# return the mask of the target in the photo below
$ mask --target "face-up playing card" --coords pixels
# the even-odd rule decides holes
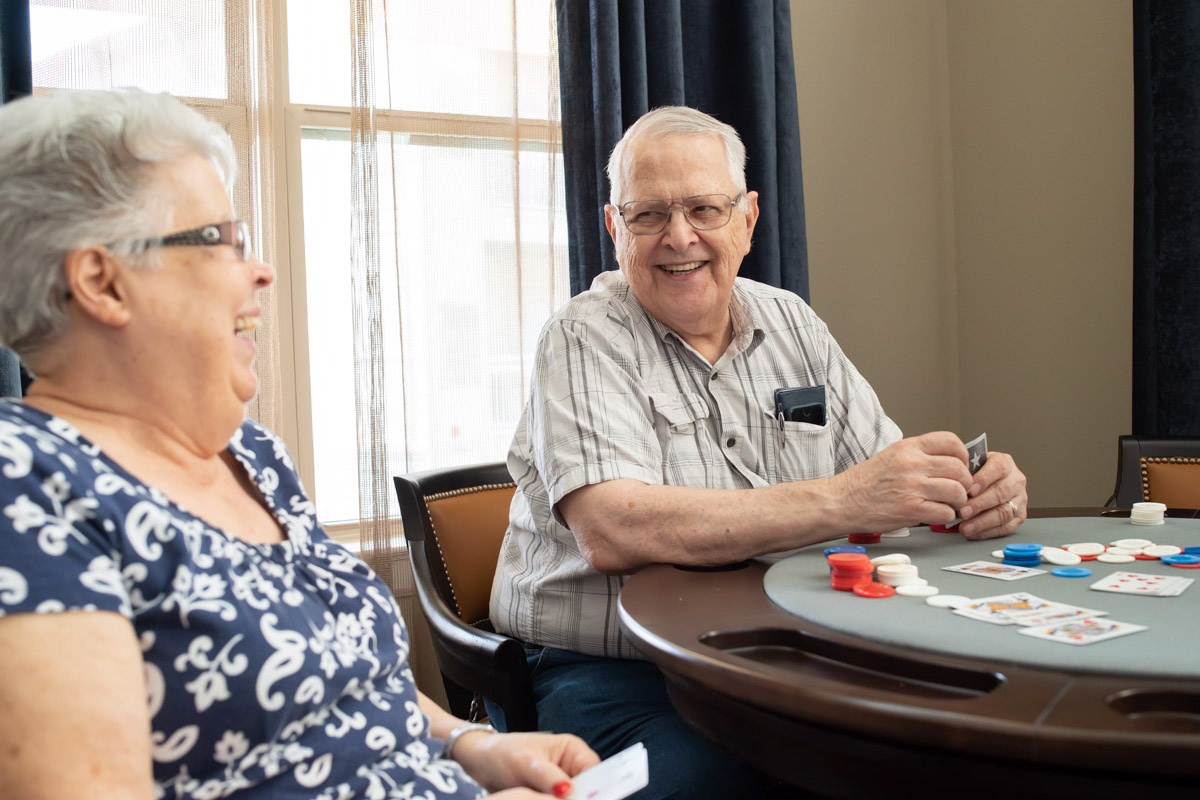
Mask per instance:
[[[1037,638],[1073,645],[1085,645],[1145,630],[1146,626],[1093,617],[1081,617],[1075,619],[1039,627],[1029,627],[1021,629],[1019,633]]]
[[[639,742],[571,778],[572,789],[566,800],[621,800],[648,785],[648,758],[644,745]]]
[[[1092,584],[1089,588],[1096,590],[1146,596],[1176,596],[1180,594],[1193,583],[1194,579],[1180,576],[1172,576],[1118,571]]]
[[[1054,603],[1024,592],[975,599],[954,611],[957,615],[1001,625],[1014,624],[1013,613],[1017,614],[1041,611],[1052,607]]]
[[[943,567],[944,570],[1008,581],[1030,577],[1034,575],[1045,574],[1045,570],[996,563],[987,561],[976,561],[963,564]]]
[[[1106,616],[1107,612],[1084,608],[1064,603],[1050,602],[1048,607],[1042,609],[1026,612],[1010,612],[1009,617],[1017,625],[1028,627],[1044,626],[1064,622],[1081,617],[1099,617]]]

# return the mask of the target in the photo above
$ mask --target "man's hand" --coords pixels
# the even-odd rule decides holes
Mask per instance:
[[[527,787],[546,794],[552,794],[556,785],[599,763],[600,759],[580,738],[567,734],[525,733],[495,734],[470,733],[463,736],[454,749],[454,757],[473,778],[490,791],[520,787]],[[511,797],[538,796],[517,792]],[[497,796],[510,797],[507,792]]]
[[[970,499],[960,510],[960,515],[963,520],[959,529],[964,538],[974,540],[994,538],[1011,534],[1028,517],[1028,497],[1026,489],[1026,477],[1016,466],[1012,457],[1004,453],[993,452],[988,455],[987,463],[973,476],[973,483],[968,492]]]
[[[884,532],[907,526],[925,523],[949,523],[959,514],[957,510],[968,502],[968,491],[976,482],[967,468],[968,452],[960,439],[951,432],[934,432],[896,442],[870,458],[833,478],[844,487],[845,510],[851,527],[863,532]]]

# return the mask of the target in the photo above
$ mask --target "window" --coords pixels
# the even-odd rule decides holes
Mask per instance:
[[[377,168],[380,182],[381,325],[387,356],[388,468],[392,473],[504,459],[525,399],[533,349],[543,321],[568,298],[566,235],[553,38],[553,0],[391,0],[375,4]],[[256,58],[256,47],[229,45],[263,18],[256,0],[180,0],[150,4],[135,0],[32,0],[35,83],[44,88],[133,86],[172,93],[246,137],[238,155],[244,172],[269,148],[274,154],[274,240],[281,363],[278,380],[284,413],[276,426],[290,447],[324,524],[355,523],[358,514],[351,279],[351,4],[318,0],[269,0],[275,31],[265,72],[274,78],[273,127],[252,122],[257,93],[245,87],[246,59]],[[257,193],[239,188],[238,213],[265,213],[272,196]]]

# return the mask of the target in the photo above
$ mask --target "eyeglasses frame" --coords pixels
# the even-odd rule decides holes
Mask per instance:
[[[648,236],[661,234],[669,225],[672,212],[677,207],[681,210],[687,222],[696,230],[705,231],[718,230],[728,225],[732,219],[733,209],[738,206],[747,193],[739,192],[734,198],[724,193],[707,193],[683,197],[677,202],[673,202],[668,198],[653,198],[642,200],[632,200],[614,207],[626,228],[633,236]],[[701,227],[693,221],[687,211],[686,202],[697,198],[721,196],[730,201],[729,211],[725,220],[719,225],[707,228]],[[632,229],[625,215],[626,208],[634,203],[645,203],[648,202],[668,202],[667,215],[662,227],[656,231],[638,232]]]
[[[126,246],[141,250],[157,247],[178,246],[208,246],[231,245],[238,260],[245,261],[252,252],[250,241],[249,224],[242,220],[230,220],[219,223],[211,223],[187,230],[167,234],[163,236],[112,244],[108,247]]]

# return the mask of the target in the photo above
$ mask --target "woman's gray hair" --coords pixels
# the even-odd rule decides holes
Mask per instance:
[[[168,198],[151,195],[157,166],[196,154],[210,163],[230,193],[236,173],[236,160],[231,140],[222,128],[168,95],[131,90],[121,92],[65,91],[23,98],[0,107],[0,340],[25,361],[55,338],[66,318],[62,309],[69,292],[62,265],[69,250],[93,245],[128,242],[162,234],[174,214]],[[157,264],[157,253],[142,253],[129,244],[109,248],[143,268]]]
[[[745,147],[734,128],[701,111],[686,106],[666,106],[652,110],[641,117],[627,129],[611,153],[606,170],[610,185],[610,203],[617,206],[620,201],[639,198],[622,198],[622,175],[626,151],[632,141],[672,135],[714,135],[720,138],[724,146],[729,174],[741,193],[746,193],[745,167],[746,157]]]

